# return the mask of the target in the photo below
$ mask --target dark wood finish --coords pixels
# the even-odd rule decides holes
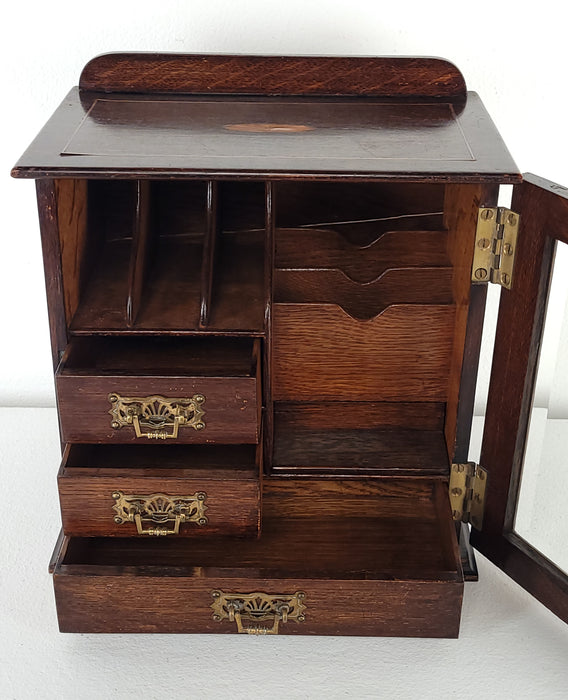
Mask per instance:
[[[11,172],[15,177],[98,177],[143,178],[224,179],[241,178],[293,180],[300,176],[316,180],[359,180],[421,182],[519,182],[521,176],[478,97],[470,92],[457,120],[456,104],[437,100],[377,98],[289,97],[228,98],[81,93],[74,88]],[[226,127],[242,123],[308,126],[274,134],[269,128],[247,133]]]
[[[265,232],[261,231],[249,233],[234,233],[226,232],[221,236],[216,281],[216,291],[209,325],[210,329],[218,332],[231,329],[252,334],[263,335],[265,320],[265,284],[264,280],[265,266]]]
[[[37,180],[36,187],[42,247],[51,341],[52,358],[54,369],[58,366],[61,355],[67,345],[67,331],[65,313],[65,301],[61,260],[61,249],[58,229],[59,223],[58,218],[57,189],[55,180]]]
[[[475,553],[470,541],[470,529],[468,524],[461,522],[457,522],[456,527],[461,563],[465,581],[479,581],[477,565],[475,557]]]
[[[341,271],[325,269],[279,269],[275,271],[275,302],[318,304],[334,303],[340,307],[351,317],[360,320],[373,318],[390,306],[397,304],[424,304],[441,305],[454,303],[451,286],[452,268],[398,268],[387,270],[377,279],[364,284],[355,283]]]
[[[265,457],[264,462],[266,473],[271,473],[274,448],[274,408],[273,385],[273,320],[272,313],[274,297],[275,232],[275,200],[273,183],[267,182],[265,188],[266,207],[265,212],[266,245],[265,262],[265,316],[264,320],[265,334],[263,349],[263,401],[264,411],[263,434],[263,444]]]
[[[515,277],[512,289],[501,294],[490,386],[481,456],[481,462],[489,473],[482,533],[472,532],[472,542],[478,549],[563,619],[568,621],[568,576],[514,533],[514,519],[519,492],[527,433],[530,417],[538,357],[545,314],[555,239],[568,244],[568,189],[526,174],[524,183],[514,189],[512,207],[521,216],[515,263]]]
[[[542,188],[539,183],[527,179],[520,187],[515,188],[512,206],[521,216],[515,263],[514,287],[501,295],[485,425],[493,425],[493,430],[484,432],[481,461],[490,472],[491,488],[487,496],[483,531],[496,536],[511,525],[511,516],[507,517],[511,481],[520,473],[533,393],[533,389],[551,269],[554,237],[568,242],[568,200]]]
[[[113,92],[199,94],[238,94],[259,95],[263,94],[324,95],[413,96],[463,98],[466,92],[463,76],[454,65],[444,59],[415,57],[354,57],[286,56],[234,56],[145,53],[110,53],[95,57],[84,67],[79,84],[82,90]]]
[[[256,448],[252,446],[213,447],[209,446],[181,447],[167,444],[163,446],[145,445],[127,446],[79,445],[67,446],[58,479],[63,528],[66,535],[85,536],[139,537],[134,523],[116,524],[114,520],[112,493],[118,490],[131,495],[150,495],[156,493],[164,493],[170,496],[190,496],[197,492],[206,492],[207,523],[203,528],[193,523],[181,524],[178,537],[205,537],[222,534],[245,535],[251,536],[258,534],[260,523],[260,495],[259,466],[255,461]]]
[[[152,236],[151,225],[150,182],[141,180],[137,182],[135,216],[129,272],[129,277],[126,308],[126,324],[130,329],[135,323],[142,304],[142,298],[149,261],[152,250],[150,237]]]
[[[63,437],[69,442],[59,481],[66,536],[53,566],[61,629],[79,631],[233,632],[233,625],[212,621],[211,589],[305,590],[309,606],[305,625],[283,624],[282,633],[457,635],[464,574],[470,570],[470,551],[459,550],[446,491],[450,461],[466,459],[486,288],[470,286],[471,263],[478,206],[496,203],[496,183],[522,180],[477,95],[467,92],[458,69],[438,59],[186,56],[115,54],[96,58],[84,70],[81,79],[15,167],[12,175],[37,179],[54,361],[65,351],[56,379]],[[549,231],[566,241],[567,191],[531,178],[514,196],[523,220],[513,292],[503,292],[500,320],[510,338],[499,337],[487,423],[496,434],[485,439],[482,463],[490,471],[484,531],[474,536],[489,556],[565,618],[566,578],[511,531],[552,247]],[[207,490],[211,500],[209,537],[153,538],[119,536],[125,531],[108,518],[110,489],[146,491]],[[132,429],[111,430],[108,393],[132,396],[205,394],[206,428],[200,432],[181,429],[177,444],[136,439]],[[263,466],[268,476],[261,539],[231,536],[257,533]]]
[[[207,220],[201,274],[201,290],[200,313],[199,324],[200,328],[207,328],[211,311],[217,242],[218,229],[217,217],[218,205],[217,200],[218,190],[217,183],[210,180],[207,184]]]
[[[65,311],[67,322],[70,322],[77,308],[84,278],[88,274],[87,259],[89,255],[89,239],[87,235],[88,219],[87,180],[56,180],[54,184],[56,193],[58,231],[61,255],[61,273],[65,281],[64,290]]]
[[[278,473],[306,474],[390,476],[449,475],[449,466],[443,433],[443,404],[365,403],[333,402],[335,403],[276,404],[273,470]]]
[[[65,442],[88,442],[139,443],[133,428],[126,426],[114,431],[111,426],[109,394],[116,393],[128,397],[142,397],[158,395],[170,398],[189,398],[198,393],[205,395],[205,428],[200,431],[189,428],[181,428],[177,439],[178,443],[206,443],[210,442],[237,443],[257,442],[259,436],[257,382],[256,369],[253,365],[252,344],[248,344],[248,357],[243,352],[243,344],[224,340],[222,346],[211,339],[190,341],[182,339],[156,340],[147,339],[145,343],[103,339],[90,349],[88,341],[81,344],[86,354],[71,346],[56,375],[56,385],[62,435]],[[228,358],[231,352],[235,352],[233,364],[237,364],[237,370],[231,377],[231,362]],[[227,356],[225,365],[221,359]]]
[[[93,214],[84,248],[89,250],[88,256],[81,248],[82,258],[88,262],[91,275],[80,285],[71,277],[76,296],[80,302],[70,324],[73,333],[129,333],[136,330],[155,333],[208,331],[212,333],[223,331],[262,335],[264,307],[264,231],[227,231],[223,236],[216,236],[218,211],[221,207],[216,196],[217,182],[150,182],[141,180],[127,190],[121,182],[122,199],[118,202],[99,181],[88,182]],[[264,210],[263,198],[257,206]]]
[[[125,427],[114,431],[111,427],[109,394],[114,393],[129,397],[142,397],[158,395],[168,398],[189,398],[198,393],[205,396],[206,428],[199,431],[192,428],[180,429],[177,443],[249,443],[258,441],[259,431],[257,416],[257,393],[256,378],[229,378],[170,376],[140,377],[108,376],[102,377],[74,376],[68,375],[57,375],[56,382],[62,436],[65,442],[83,442],[135,443],[145,438],[137,438],[133,428]]]
[[[448,252],[453,268],[452,289],[456,307],[454,336],[449,377],[448,399],[445,430],[448,453],[452,461],[467,461],[479,357],[485,307],[486,287],[471,287],[471,273],[479,206],[496,206],[497,188],[486,185],[447,185],[446,190],[444,223],[448,230]]]
[[[339,233],[330,230],[312,229],[277,229],[276,266],[280,268],[303,268],[334,269],[342,271],[346,276],[355,282],[363,284],[375,281],[388,270],[400,268],[444,268],[450,265],[447,252],[448,240],[447,233],[443,231],[420,231],[386,232],[367,246],[353,246]]]
[[[61,529],[58,536],[55,546],[49,561],[48,570],[49,574],[53,574],[57,563],[65,555],[69,541],[69,538],[64,535],[63,529]]]
[[[287,229],[302,228],[334,230],[342,235],[350,244],[361,246],[369,245],[381,235],[393,230],[440,230],[442,226],[442,215],[444,204],[444,185],[427,183],[367,182],[322,182],[303,179],[299,180],[286,180],[276,183],[276,195],[278,203],[277,228]]]
[[[281,420],[285,420],[290,426],[312,429],[358,429],[363,426],[369,428],[405,428],[417,430],[442,432],[444,424],[445,404],[441,403],[425,402],[404,403],[400,402],[350,402],[337,400],[328,402],[276,403]]]
[[[111,337],[97,336],[89,338],[82,337],[74,338],[68,346],[58,374],[73,376],[111,376],[116,373],[127,376],[151,375],[180,376],[192,374],[205,377],[244,377],[255,376],[254,339],[236,338],[215,338],[205,335],[200,337],[185,338],[181,337]]]
[[[54,577],[61,630],[70,631],[236,632],[234,625],[212,621],[211,591],[218,588],[230,592],[280,592],[306,591],[306,623],[281,625],[281,634],[359,634],[420,636],[457,636],[463,586],[453,526],[449,519],[449,503],[436,495],[444,490],[441,481],[340,482],[302,481],[269,482],[264,497],[263,535],[258,541],[227,539],[191,541],[187,548],[182,540],[156,543],[135,538],[126,546],[123,540],[71,540],[66,553],[57,563]]]
[[[333,399],[367,401],[445,401],[447,397],[450,352],[453,340],[454,308],[449,306],[393,305],[372,319],[361,321],[352,318],[334,304],[275,304],[273,310],[273,388],[275,400],[329,400]]]
[[[503,536],[498,536],[472,531],[472,545],[561,619],[568,624],[568,577],[565,572],[560,570],[549,560],[531,546],[514,532],[510,531]]]

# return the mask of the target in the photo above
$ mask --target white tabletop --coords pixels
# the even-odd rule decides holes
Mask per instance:
[[[65,635],[58,633],[52,586],[46,567],[60,528],[56,479],[59,460],[56,411],[50,408],[1,408],[0,417],[3,433],[0,463],[4,512],[0,575],[0,699],[49,699],[166,698],[326,698],[452,698],[508,699],[568,698],[568,627],[478,554],[480,582],[466,584],[460,640],[329,637],[255,637],[224,635]]]

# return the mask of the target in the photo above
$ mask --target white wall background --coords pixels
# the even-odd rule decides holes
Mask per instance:
[[[530,171],[568,185],[568,145],[565,128],[568,105],[566,85],[566,29],[560,1],[542,0],[526,14],[519,3],[481,1],[471,4],[448,1],[382,3],[376,0],[326,1],[289,0],[285,3],[262,0],[163,0],[158,3],[147,0],[100,0],[90,4],[67,0],[11,3],[3,18],[1,42],[3,72],[0,185],[3,228],[0,259],[0,301],[2,312],[0,355],[0,405],[53,406],[54,399],[34,187],[32,182],[10,180],[9,169],[79,77],[82,66],[93,56],[108,51],[153,51],[371,55],[431,55],[449,58],[463,71],[469,88],[480,94],[522,171]],[[481,375],[485,379],[489,370],[486,362]]]

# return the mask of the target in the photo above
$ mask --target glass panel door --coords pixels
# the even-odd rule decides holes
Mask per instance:
[[[557,240],[554,263],[543,331],[523,464],[519,496],[513,530],[531,545],[568,574],[568,518],[566,514],[566,497],[568,493],[568,245]]]

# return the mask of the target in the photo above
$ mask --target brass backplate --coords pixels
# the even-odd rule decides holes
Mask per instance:
[[[196,394],[189,398],[168,398],[157,395],[142,397],[125,397],[116,393],[112,393],[107,396],[111,406],[109,413],[112,417],[111,427],[116,430],[126,426],[133,427],[135,431],[136,437],[151,439],[174,439],[178,437],[179,427],[188,427],[198,430],[203,430],[205,426],[203,405],[206,398],[201,394]]]
[[[200,526],[206,525],[208,521],[205,515],[207,494],[201,491],[189,496],[172,496],[161,493],[157,493],[149,495],[128,495],[120,491],[116,491],[111,494],[115,502],[112,508],[115,513],[114,520],[118,525],[133,521],[136,525],[138,534],[156,536],[175,535],[179,533],[179,528],[182,523],[194,523]],[[144,525],[150,523],[151,527],[144,529]]]
[[[278,634],[279,622],[286,623],[292,621],[299,623],[305,622],[305,604],[306,594],[302,591],[297,591],[293,594],[269,594],[261,592],[247,593],[225,593],[219,590],[214,590],[211,594],[214,601],[211,606],[213,610],[213,620],[220,622],[224,620],[235,622],[239,633],[255,635]],[[271,625],[259,624],[268,621]]]

